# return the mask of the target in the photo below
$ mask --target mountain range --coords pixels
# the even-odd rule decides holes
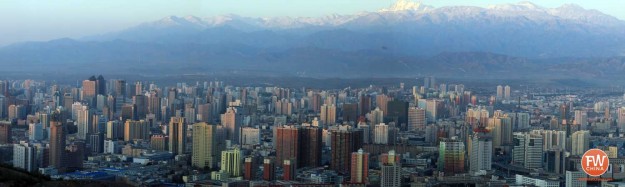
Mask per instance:
[[[605,78],[622,77],[625,68],[625,22],[596,10],[589,10],[569,3],[556,8],[545,8],[530,2],[496,5],[485,7],[464,6],[434,7],[404,0],[400,0],[390,7],[373,12],[363,12],[351,15],[330,15],[322,17],[286,17],[258,18],[230,15],[202,18],[191,16],[181,17],[171,16],[115,32],[75,39],[64,38],[45,42],[28,42],[15,44],[0,48],[0,63],[17,70],[32,71],[103,72],[159,74],[194,73],[247,73],[276,76],[285,75],[331,77],[412,77],[422,75],[435,75],[451,77],[469,77],[480,76],[489,78],[558,77]]]

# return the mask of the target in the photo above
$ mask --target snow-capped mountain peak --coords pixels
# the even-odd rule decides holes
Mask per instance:
[[[597,24],[607,26],[624,25],[623,21],[620,20],[612,16],[608,15],[596,10],[590,9],[585,9],[579,5],[573,4],[565,4],[559,7],[549,10],[550,14],[564,19],[581,21],[582,22],[592,24]]]
[[[190,16],[186,16],[182,19],[184,19],[189,22],[192,23],[200,25],[204,24],[203,23],[203,22],[202,18],[201,18],[194,16],[188,15]]]
[[[456,52],[477,51],[533,58],[564,57],[591,57],[621,55],[625,49],[625,22],[609,15],[590,9],[585,9],[575,5],[566,5],[559,7],[542,7],[526,2],[493,6],[489,8],[474,6],[448,6],[432,9],[427,6],[407,0],[401,0],[383,11],[365,12],[343,15],[330,15],[319,17],[276,17],[262,18],[233,15],[215,16],[204,18],[170,16],[155,22],[147,23],[122,31],[93,38],[100,41],[127,41],[143,43],[175,44],[185,50],[192,51],[191,55],[197,55],[205,51],[210,51],[197,59],[211,59],[231,61],[239,61],[221,55],[238,54],[243,51],[251,52],[243,55],[245,59],[255,59],[259,53],[263,63],[284,57],[270,51],[288,54],[297,51],[313,52],[305,56],[293,55],[299,59],[314,59],[318,57],[332,58],[333,63],[354,58],[332,57],[337,52],[349,52],[350,56],[358,56],[365,53],[374,55],[399,54],[422,56],[434,55],[444,52]],[[160,48],[146,47],[146,54],[161,54]],[[381,61],[386,58],[375,58]]]
[[[381,12],[386,12],[405,11],[424,11],[428,10],[433,9],[433,7],[426,5],[424,5],[418,2],[414,2],[409,0],[398,0],[392,5],[389,8],[385,8],[378,11]]]
[[[569,4],[554,8],[543,7],[527,1],[511,4],[492,5],[485,8],[472,6],[451,6],[436,8],[422,4],[413,0],[397,0],[394,4],[387,8],[374,12],[365,12],[349,15],[340,15],[336,14],[319,17],[279,17],[257,18],[247,17],[231,14],[202,18],[191,16],[182,17],[170,16],[151,23],[142,25],[155,28],[164,28],[173,27],[200,30],[217,27],[226,26],[246,31],[269,30],[278,30],[313,27],[322,28],[331,28],[364,29],[384,25],[388,26],[393,25],[400,27],[413,27],[413,23],[417,25],[428,23],[446,24],[450,22],[482,23],[486,20],[491,23],[499,23],[506,20],[520,20],[532,22],[532,24],[549,25],[557,25],[558,21],[565,21],[569,24],[576,24],[613,27],[625,26],[625,22],[596,10],[585,9],[577,5]]]
[[[200,18],[195,17],[191,16],[184,17],[172,16],[168,16],[154,22],[146,23],[139,25],[140,26],[144,26],[156,28],[162,28],[181,27],[179,26],[186,27],[204,27],[203,22]]]
[[[175,25],[179,24],[184,21],[184,19],[176,16],[170,16],[163,18],[157,21],[157,23],[164,25]]]
[[[544,11],[544,8],[537,5],[531,2],[525,1],[514,4],[505,4],[491,5],[486,8],[493,10],[506,11]]]
[[[521,6],[526,8],[529,9],[541,9],[543,8],[531,2],[527,1],[523,1],[518,3],[517,2],[517,6]]]

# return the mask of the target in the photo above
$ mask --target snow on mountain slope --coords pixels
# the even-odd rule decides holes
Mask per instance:
[[[531,22],[546,25],[556,25],[562,23],[575,25],[587,25],[610,28],[619,27],[625,27],[625,22],[614,17],[595,10],[588,10],[576,5],[568,4],[555,8],[547,8],[528,2],[521,2],[514,4],[508,4],[492,5],[485,8],[470,6],[452,6],[436,8],[407,0],[398,0],[395,4],[375,12],[364,12],[351,15],[340,15],[336,14],[320,17],[281,17],[259,18],[244,17],[232,14],[212,17],[202,18],[191,16],[182,17],[170,16],[157,21],[143,24],[129,29],[134,30],[164,29],[171,28],[195,30],[226,26],[245,31],[297,29],[315,27],[327,28],[368,29],[372,27],[384,27],[399,24],[411,24],[415,25],[426,24],[439,24],[459,22],[506,22],[518,20]]]

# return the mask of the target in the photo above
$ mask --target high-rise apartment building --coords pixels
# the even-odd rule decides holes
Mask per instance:
[[[381,154],[380,159],[381,175],[380,186],[387,187],[401,187],[401,170],[400,155],[397,155],[393,149],[387,153]]]
[[[89,109],[86,105],[81,107],[77,109],[77,114],[76,125],[78,129],[78,138],[82,140],[86,140],[88,135],[89,134],[93,132],[93,130],[91,127],[92,122],[93,118],[93,110]]]
[[[565,186],[568,187],[586,187],[588,182],[580,179],[585,178],[587,178],[587,174],[581,171],[566,171],[565,182]]]
[[[3,144],[8,144],[12,142],[12,141],[11,122],[7,121],[0,121],[0,145]]]
[[[124,129],[124,141],[142,140],[146,140],[149,139],[149,134],[150,130],[148,122],[143,120],[138,121],[128,120],[125,122]]]
[[[426,102],[426,118],[427,122],[436,122],[439,116],[439,111],[441,102],[440,100],[432,99],[427,99]]]
[[[580,156],[584,154],[589,148],[590,138],[590,133],[591,132],[583,130],[585,131],[577,131],[572,134],[570,138],[571,138],[571,155],[575,155]]]
[[[512,139],[513,135],[512,122],[511,118],[504,114],[505,115],[499,116],[495,116],[492,118],[490,118],[488,124],[487,129],[488,129],[492,132],[492,136],[493,148],[496,148],[503,149],[503,146],[508,146],[512,145]]]
[[[348,126],[341,126],[337,129],[332,129],[331,132],[331,169],[338,172],[338,173],[349,174],[350,170],[351,162],[351,153],[352,153],[363,147],[363,131],[361,130],[353,129]]]
[[[284,126],[276,128],[275,144],[276,152],[276,156],[277,162],[281,163],[285,160],[296,159],[298,155],[299,148],[299,144],[300,140],[298,134],[298,128],[295,126]]]
[[[198,107],[198,121],[203,122],[212,123],[214,119],[213,118],[211,109],[212,109],[211,103],[205,103],[203,104],[199,104]]]
[[[92,76],[93,80],[91,78],[82,82],[82,97],[84,101],[87,98],[95,98],[95,97],[97,94],[97,84],[94,76],[93,78]]]
[[[95,154],[102,153],[104,150],[104,134],[102,133],[94,133],[89,135],[88,142],[90,146],[91,150],[89,150],[93,153],[97,153]]]
[[[397,138],[398,130],[396,127],[394,127],[387,125],[383,123],[381,123],[374,126],[374,138],[373,143],[376,144],[381,144],[385,145],[392,144],[390,145],[395,144]]]
[[[124,138],[124,133],[125,125],[118,121],[108,121],[106,125],[106,139],[109,139],[116,140]]]
[[[543,167],[547,172],[560,174],[564,174],[566,162],[566,154],[567,156],[566,150],[555,148],[547,150],[544,151],[544,158]]]
[[[288,159],[283,161],[283,166],[282,164],[283,172],[283,179],[281,180],[290,181],[295,180],[295,179],[297,175],[297,170],[296,161],[293,159]]]
[[[215,125],[211,125],[202,121],[201,123],[195,123],[193,126],[193,141],[192,164],[194,167],[205,168],[205,167],[212,168],[217,168],[217,163],[221,160],[220,156],[222,155],[221,151],[225,148],[223,137],[224,130],[223,130],[222,126]],[[240,152],[238,152],[239,158],[240,160]],[[170,146],[172,143],[170,141]]]
[[[342,120],[345,122],[353,122],[358,120],[358,104],[356,103],[344,103],[342,106]]]
[[[49,165],[54,167],[60,169],[64,168],[64,162],[65,144],[66,136],[64,127],[61,122],[58,121],[57,117],[53,116],[50,125],[50,134],[49,157]]]
[[[275,137],[276,157],[277,161],[294,160],[297,162],[296,168],[306,167],[316,167],[320,165],[322,142],[322,132],[319,127],[307,126],[302,127],[300,126],[283,126],[275,129],[276,136]]]
[[[39,123],[30,123],[29,126],[29,140],[34,141],[39,141],[44,139],[44,129],[43,124]]]
[[[492,146],[492,137],[489,136],[483,133],[477,133],[471,136],[470,156],[469,154],[470,164],[470,171],[475,172],[482,170],[488,171],[491,170],[493,150]]]
[[[14,167],[23,169],[29,172],[33,172],[36,171],[37,167],[36,152],[36,148],[31,145],[27,144],[29,143],[22,142],[22,143],[13,145],[13,165]]]
[[[440,142],[439,147],[439,157],[437,166],[439,170],[445,173],[445,175],[452,175],[465,172],[465,147],[463,142],[458,140],[452,139],[445,139]]]
[[[625,132],[625,107],[620,107],[622,108],[618,108],[617,113],[618,113],[617,116],[618,118],[617,125],[621,133]]]
[[[168,137],[164,136],[166,135],[158,134],[154,134],[156,135],[152,135],[150,139],[150,148],[154,150],[161,151],[167,151],[168,149]]]
[[[362,94],[359,96],[358,109],[358,116],[363,116],[370,111],[371,111],[372,102],[371,101],[371,96],[366,94]]]
[[[299,160],[297,160],[297,168],[306,167],[318,167],[322,165],[321,161],[322,157],[323,139],[322,134],[322,130],[320,127],[310,126],[304,126],[299,129],[299,138],[304,141],[300,141],[298,156]]]
[[[365,116],[368,120],[370,124],[376,124],[383,123],[384,121],[384,113],[380,108],[376,108],[373,110]]]
[[[240,149],[237,148],[229,150],[225,150],[221,152],[221,171],[228,174],[231,177],[241,177],[242,175],[243,170],[242,165],[242,154]]]
[[[587,112],[583,110],[575,110],[574,114],[575,122],[574,124],[579,125],[580,125],[581,129],[584,130],[585,130],[588,123],[588,119]]]
[[[353,183],[367,183],[368,181],[368,176],[369,170],[368,172],[369,164],[369,153],[365,153],[361,148],[357,152],[353,152],[351,155],[351,168],[350,175],[351,173],[350,182]]]
[[[106,95],[107,94],[107,90],[106,81],[102,75],[99,75],[95,81],[96,81],[96,94],[102,95]]]
[[[540,134],[530,133],[514,133],[514,143],[512,159],[513,163],[524,167],[528,169],[536,169],[542,167],[543,155],[543,139]]]
[[[186,124],[184,118],[180,117],[172,117],[169,124],[168,137],[169,135],[169,151],[173,153],[174,155],[185,154],[186,152]]]
[[[116,97],[117,98],[124,99],[122,98],[127,97],[126,94],[126,81],[124,80],[112,80],[112,95]]]
[[[325,104],[321,106],[321,110],[320,118],[321,124],[325,125],[323,126],[334,125],[336,122],[336,117],[337,115],[336,106],[332,104],[333,105],[327,105]]]
[[[381,154],[379,157],[379,159],[380,165],[399,164],[401,159],[399,154],[396,153],[395,150],[391,150],[386,153]]]
[[[506,100],[510,100],[511,98],[511,87],[507,85],[504,88],[504,99]]]
[[[402,128],[408,123],[408,110],[409,106],[407,102],[403,101],[396,100],[394,101],[389,101],[388,104],[388,112],[386,111],[385,115],[387,119],[385,121],[386,123],[395,122],[396,126]]]
[[[275,180],[275,165],[271,158],[265,158],[263,161],[263,180],[267,181],[271,181]]]
[[[415,131],[424,130],[426,123],[426,112],[424,109],[416,107],[410,107],[408,110],[408,130],[411,131]]]
[[[379,108],[382,112],[386,113],[388,110],[388,102],[393,99],[384,94],[381,94],[376,96],[376,104],[377,108]]]
[[[241,113],[237,111],[237,108],[233,107],[228,107],[226,113],[222,114],[221,118],[221,122],[225,129],[226,133],[226,139],[231,141],[232,144],[239,144],[240,138],[240,129],[242,125],[242,117]]]
[[[567,140],[566,133],[565,131],[547,130],[533,130],[532,133],[541,135],[543,139],[543,150],[550,150],[554,149],[565,150],[566,148]]]
[[[252,180],[256,179],[257,172],[258,168],[258,166],[254,157],[250,156],[245,158],[244,167],[244,175],[243,179],[246,180]]]
[[[135,108],[136,113],[135,115],[137,119],[145,119],[147,114],[148,114],[148,97],[144,95],[136,95],[132,97],[133,104]]]

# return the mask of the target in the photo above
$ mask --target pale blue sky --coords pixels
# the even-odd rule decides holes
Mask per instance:
[[[64,37],[78,37],[120,30],[143,22],[156,20],[170,15],[181,16],[193,15],[200,17],[206,17],[227,14],[236,14],[244,16],[259,17],[290,16],[297,17],[313,17],[336,13],[341,14],[351,14],[363,11],[373,11],[390,6],[396,0],[95,0],[91,1],[67,0],[53,0],[49,1],[31,0],[0,0],[0,46],[15,42],[47,40]],[[587,0],[535,0],[534,3],[541,6],[550,8],[557,7],[563,4],[574,3],[588,9],[595,9],[614,16],[625,21],[625,0],[599,0],[595,1]],[[422,3],[436,7],[455,5],[466,5],[486,7],[488,5],[519,2],[519,0],[421,0]]]

